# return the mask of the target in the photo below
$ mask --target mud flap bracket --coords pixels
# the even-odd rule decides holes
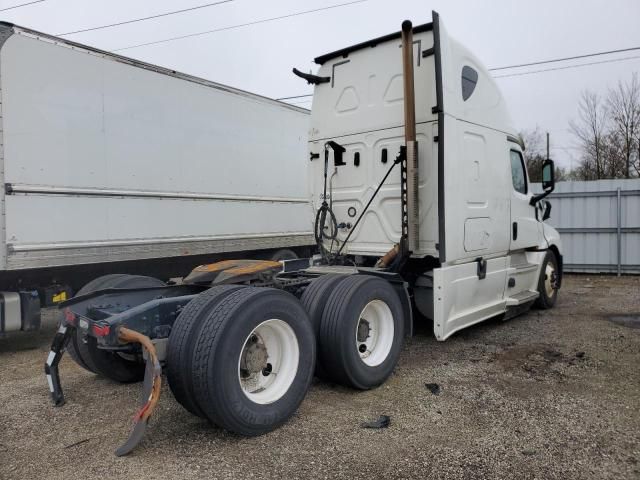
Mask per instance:
[[[63,322],[58,328],[52,342],[51,349],[44,366],[45,373],[51,396],[54,406],[59,407],[64,406],[65,400],[59,377],[59,371],[58,366],[64,352],[65,347],[72,335],[75,331],[75,327],[66,326]]]

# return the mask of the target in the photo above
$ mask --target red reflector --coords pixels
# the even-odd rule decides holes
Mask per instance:
[[[65,321],[69,324],[75,325],[76,321],[76,315],[71,311],[69,307],[67,307],[64,311]]]
[[[110,329],[109,325],[106,325],[102,326],[94,324],[92,327],[94,335],[97,336],[105,336],[109,335]]]

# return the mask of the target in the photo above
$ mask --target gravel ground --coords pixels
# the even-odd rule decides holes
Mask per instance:
[[[0,479],[196,478],[381,478],[512,478],[527,479],[640,478],[640,324],[623,317],[614,323],[611,316],[640,313],[640,277],[567,276],[555,310],[532,312],[507,322],[489,321],[460,333],[443,343],[436,342],[425,325],[405,345],[399,366],[385,385],[371,392],[357,392],[316,380],[297,414],[281,429],[259,438],[241,438],[214,428],[180,408],[164,384],[163,395],[144,444],[127,458],[116,458],[112,452],[127,436],[141,385],[119,385],[96,377],[76,366],[67,355],[60,365],[68,404],[58,410],[50,405],[42,368],[53,333],[53,312],[46,312],[47,325],[39,335],[17,335],[0,339]],[[382,414],[391,415],[391,426],[383,430],[364,430],[359,425]],[[441,392],[435,396],[424,384],[437,382]]]

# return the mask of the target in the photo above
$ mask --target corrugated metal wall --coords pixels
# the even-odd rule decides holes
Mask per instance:
[[[555,190],[548,198],[552,204],[551,218],[547,221],[560,231],[564,252],[565,271],[586,272],[640,273],[640,179],[621,180],[612,180],[561,182],[557,183]],[[532,184],[533,191],[541,191],[540,184]]]

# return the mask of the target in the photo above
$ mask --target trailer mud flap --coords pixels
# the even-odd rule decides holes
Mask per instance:
[[[128,329],[124,327],[120,327],[119,332],[119,340],[125,343],[132,343],[136,342],[141,344],[145,350],[146,364],[142,395],[140,402],[140,408],[134,418],[134,426],[132,431],[126,442],[115,451],[116,456],[124,456],[131,452],[141,441],[145,433],[150,418],[158,402],[161,390],[161,375],[162,371],[155,348],[149,337],[133,330]]]
[[[128,438],[114,453],[118,456],[124,456],[131,452],[140,442],[144,436],[150,418],[159,400],[161,389],[161,375],[162,371],[155,347],[148,337],[138,332],[120,326],[118,333],[118,339],[123,343],[140,343],[145,351],[145,357],[146,365],[140,407],[134,418],[134,426]],[[60,381],[58,366],[64,352],[64,348],[77,328],[62,323],[56,333],[45,366],[45,373],[54,406],[59,407],[65,404],[64,396]]]

